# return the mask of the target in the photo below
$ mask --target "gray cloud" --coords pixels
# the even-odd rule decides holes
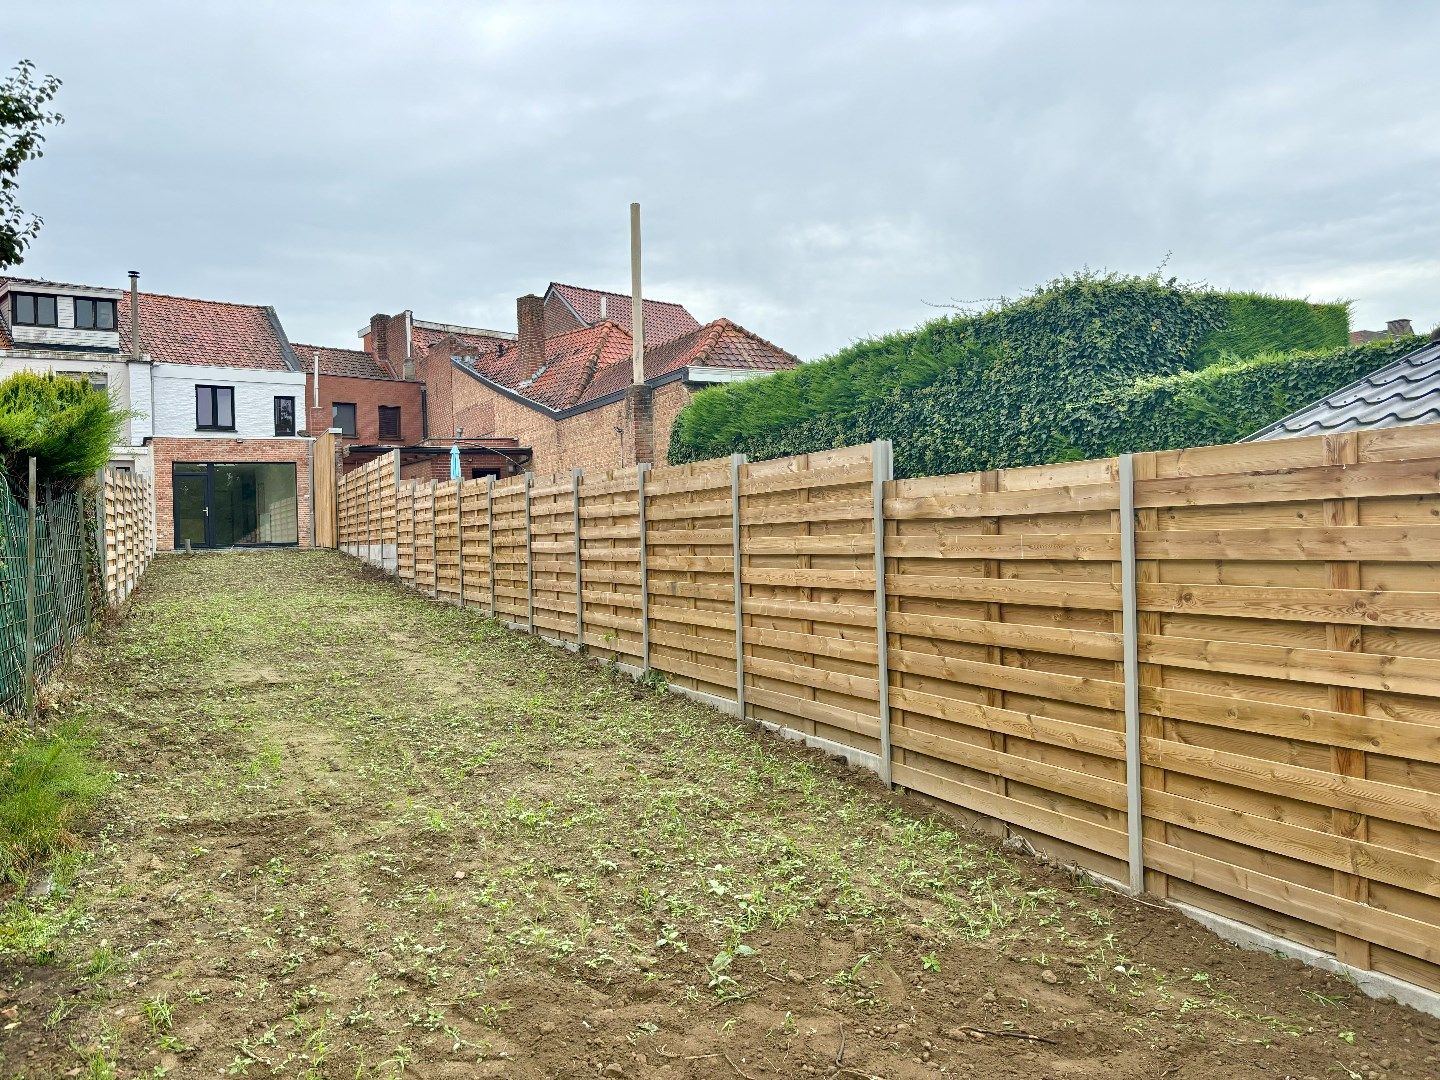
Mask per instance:
[[[4,64],[24,56],[65,79],[60,105],[68,120],[22,177],[22,203],[46,218],[26,271],[67,280],[119,281],[133,265],[153,290],[275,304],[294,339],[347,345],[372,311],[413,307],[421,317],[509,327],[514,297],[554,279],[625,290],[627,202],[645,205],[647,291],[688,303],[702,319],[723,313],[807,357],[933,316],[925,302],[1012,294],[1081,265],[1146,273],[1171,252],[1168,273],[1221,285],[1354,300],[1356,326],[1404,315],[1427,327],[1440,319],[1440,97],[1427,74],[1440,8],[1424,4],[826,3],[174,4],[139,1],[128,5],[56,3],[7,10]]]

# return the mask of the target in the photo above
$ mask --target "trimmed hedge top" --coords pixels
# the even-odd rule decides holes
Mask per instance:
[[[1079,456],[1068,416],[1073,409],[1148,378],[1180,376],[1282,349],[1342,349],[1349,339],[1346,304],[1317,305],[1256,294],[1227,294],[1160,279],[1080,272],[983,313],[937,319],[915,330],[857,343],[827,359],[774,375],[701,392],[679,416],[672,432],[670,462],[681,463],[742,451],[760,459],[888,437],[895,441],[897,475],[916,475],[1039,463]]]

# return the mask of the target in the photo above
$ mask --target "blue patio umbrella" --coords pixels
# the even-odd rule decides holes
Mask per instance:
[[[452,444],[450,455],[450,478],[458,481],[461,477],[460,452],[458,444]]]

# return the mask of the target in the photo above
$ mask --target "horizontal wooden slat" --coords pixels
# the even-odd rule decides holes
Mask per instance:
[[[1234,505],[1296,501],[1440,493],[1440,465],[1431,460],[1388,462],[1281,469],[1221,475],[1138,480],[1135,485],[1135,506],[1139,507]]]

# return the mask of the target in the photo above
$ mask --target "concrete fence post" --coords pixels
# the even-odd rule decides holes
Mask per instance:
[[[1137,894],[1144,891],[1142,772],[1139,694],[1138,622],[1133,454],[1122,454],[1118,460],[1120,550],[1122,578],[1122,615],[1125,749],[1127,793],[1127,830],[1130,889]]]
[[[743,557],[741,508],[742,504],[741,481],[742,468],[747,460],[745,454],[732,454],[730,460],[732,519],[732,538],[734,633],[736,681],[736,698],[738,714],[743,719],[746,714],[745,681],[743,587],[742,561]]]
[[[884,500],[886,482],[893,479],[893,462],[892,445],[889,440],[876,440],[872,447],[872,484],[876,621],[877,661],[877,700],[880,740],[880,774],[887,786],[892,785],[892,761],[890,691],[888,656],[888,601],[886,585],[886,560]]]

